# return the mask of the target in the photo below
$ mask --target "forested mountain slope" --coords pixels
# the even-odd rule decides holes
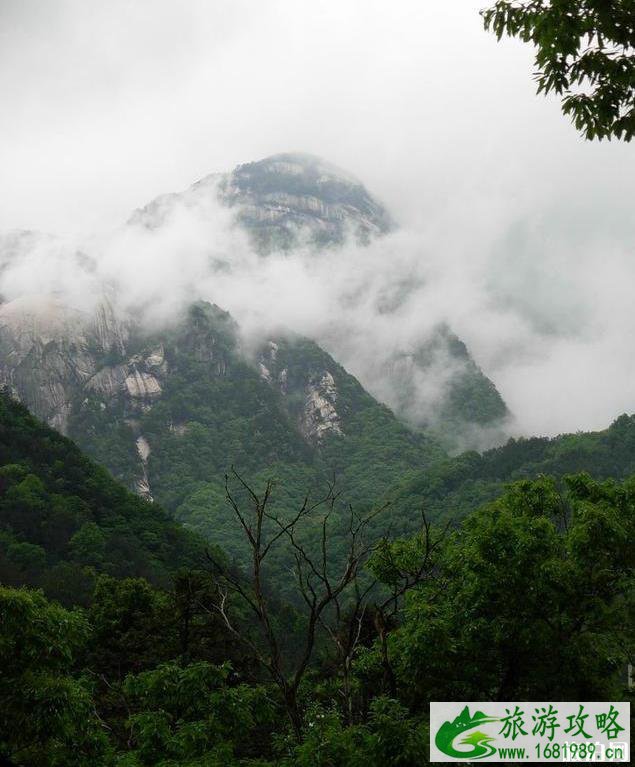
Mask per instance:
[[[392,519],[396,529],[412,530],[422,508],[434,520],[460,520],[472,511],[500,495],[507,483],[522,479],[533,479],[543,475],[559,477],[584,471],[596,479],[623,479],[635,474],[635,415],[620,415],[608,429],[596,432],[568,434],[552,438],[537,437],[511,440],[505,445],[482,453],[469,452],[453,458],[444,459],[423,472],[413,472],[389,491],[386,497],[392,501]]]
[[[194,566],[202,560],[204,548],[202,541],[173,520],[156,504],[151,504],[125,489],[103,468],[86,457],[75,444],[36,419],[22,405],[0,393],[0,581],[5,584],[29,584],[43,587],[48,594],[68,603],[83,602],[92,590],[96,571],[119,576],[142,576],[157,584],[168,584],[170,572],[182,566]]]
[[[79,442],[82,448],[108,466],[118,478],[141,494],[180,503],[186,498],[181,489],[167,490],[172,480],[158,476],[159,447],[148,443],[139,427],[148,425],[146,415],[167,398],[188,398],[188,419],[199,426],[214,410],[217,414],[214,450],[223,452],[223,472],[233,462],[253,470],[296,461],[330,442],[330,435],[343,434],[349,441],[347,451],[329,450],[328,470],[335,468],[351,481],[363,465],[373,495],[398,479],[399,474],[422,461],[412,446],[434,440],[410,436],[380,404],[352,391],[344,370],[312,339],[299,339],[291,326],[277,332],[263,331],[262,348],[254,350],[251,337],[245,346],[239,326],[216,309],[214,338],[187,340],[185,334],[196,331],[190,317],[201,308],[184,306],[180,319],[172,314],[160,324],[145,322],[146,304],[122,310],[116,286],[99,284],[99,254],[71,251],[67,264],[72,274],[83,274],[94,294],[94,307],[76,306],[61,293],[30,294],[3,299],[0,279],[0,381],[36,415]],[[133,214],[126,231],[149,231],[160,241],[162,228],[174,209],[208,210],[203,203],[228,207],[236,226],[246,230],[261,261],[277,248],[290,261],[304,253],[309,241],[316,259],[352,236],[361,246],[388,233],[394,225],[385,208],[354,178],[315,157],[286,153],[243,165],[228,174],[212,174],[180,194],[165,195]],[[366,352],[374,361],[376,372],[368,375],[370,386],[380,377],[385,400],[406,427],[432,434],[428,417],[421,416],[421,391],[435,389],[441,367],[446,373],[436,413],[439,422],[434,433],[449,442],[469,429],[498,428],[509,414],[497,390],[477,366],[463,343],[444,325],[405,349],[377,339]],[[18,232],[0,238],[0,277],[41,254],[64,247],[34,233]],[[378,470],[359,461],[370,428],[390,443],[398,432],[406,450],[401,453],[389,445],[390,460],[377,446],[372,451],[382,463]],[[172,426],[172,446],[206,442],[199,428],[186,437],[178,415]],[[285,367],[274,360],[278,349],[294,358],[295,384],[286,392]],[[218,253],[210,246],[209,269],[232,270],[232,252]],[[381,313],[397,312],[403,297],[398,286],[386,286],[391,298],[380,306]],[[236,400],[227,412],[241,418],[232,420],[231,438],[219,419],[231,398]],[[196,469],[190,478],[201,482],[215,479],[219,456],[208,475]],[[262,433],[281,428],[274,448],[262,443]],[[352,488],[354,497],[368,501],[370,496]],[[186,354],[196,361],[184,374]],[[230,350],[222,334],[231,327]],[[192,417],[195,410],[208,413],[203,420]],[[279,403],[284,404],[285,426],[280,420]],[[344,336],[350,331],[343,324],[335,333]],[[176,394],[176,369],[183,392]],[[192,343],[208,344],[207,348],[190,348]],[[170,284],[160,287],[169,296]]]
[[[318,157],[300,153],[283,153],[238,166],[231,172],[206,176],[182,192],[163,195],[135,212],[129,222],[158,232],[178,210],[201,210],[213,200],[234,211],[234,222],[248,233],[254,248],[264,257],[282,250],[290,260],[310,250],[313,260],[352,241],[361,247],[399,228],[389,212],[354,176]],[[403,346],[395,340],[373,339],[371,352],[376,364],[367,364],[366,377],[360,376],[361,383],[389,406],[401,420],[415,428],[434,429],[447,445],[479,443],[478,435],[485,428],[502,433],[509,412],[497,389],[475,362],[466,346],[444,322],[422,331],[420,336]],[[376,298],[378,312],[387,316],[399,312],[408,301],[418,281],[397,271],[382,282],[382,290]],[[326,347],[346,368],[347,360],[339,357],[340,345],[331,338]],[[399,261],[399,243],[387,248],[386,259]],[[439,379],[444,382],[432,408],[429,396]],[[346,335],[352,330],[344,325],[335,332]],[[427,315],[424,303],[420,308],[422,319]],[[350,257],[345,248],[341,252],[342,260]]]
[[[232,465],[246,480],[257,484],[273,477],[280,486],[275,498],[282,511],[297,507],[306,494],[322,494],[328,482],[335,481],[349,501],[363,508],[382,496],[404,471],[423,468],[445,455],[434,439],[409,430],[364,390],[358,382],[313,342],[299,337],[269,340],[248,359],[242,351],[236,325],[226,313],[208,304],[196,304],[172,328],[152,336],[131,336],[129,359],[115,360],[102,379],[110,381],[129,376],[132,365],[140,382],[138,390],[118,386],[85,392],[69,424],[69,432],[82,446],[124,481],[136,481],[138,489],[147,492],[182,520],[221,544],[227,515],[223,478]],[[126,474],[134,457],[138,471],[136,478]]]

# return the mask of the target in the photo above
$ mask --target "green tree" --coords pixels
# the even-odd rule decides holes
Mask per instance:
[[[157,504],[152,504],[136,496],[114,481],[107,471],[86,458],[75,444],[37,420],[20,404],[0,392],[0,578],[4,583],[14,585],[35,585],[43,588],[46,594],[67,605],[86,604],[94,586],[95,572],[104,571],[120,577],[141,576],[158,585],[170,586],[170,571],[193,565],[203,559],[204,542],[170,518]],[[27,548],[8,550],[12,543],[29,544],[41,548],[46,558],[46,567],[42,568],[42,554]]]
[[[184,668],[174,663],[167,663],[155,669],[126,677],[124,691],[131,712],[128,722],[130,733],[128,742],[137,761],[124,763],[148,765],[183,765],[196,764],[227,767],[239,763],[234,759],[238,755],[260,755],[267,747],[258,737],[262,725],[270,729],[274,721],[274,711],[262,687],[227,684],[231,669],[227,664],[217,666],[204,662],[196,662]]]
[[[561,489],[551,478],[515,483],[501,498],[472,515],[449,540],[436,581],[425,584],[410,596],[404,626],[394,633],[391,649],[401,691],[415,708],[426,705],[429,699],[568,700],[601,700],[620,694],[619,678],[633,649],[628,610],[633,596],[635,481],[597,483],[584,474],[567,478]]]
[[[46,553],[42,547],[37,545],[24,542],[10,544],[7,550],[7,557],[21,572],[38,573],[42,571],[46,565]]]
[[[571,116],[574,125],[587,139],[619,137],[629,142],[635,133],[635,2],[629,0],[499,0],[491,8],[481,11],[486,29],[493,31],[499,39],[505,34],[533,43],[536,49],[535,63],[538,92],[553,93],[563,96],[562,107],[564,114]]]
[[[41,767],[96,767],[107,763],[108,749],[107,739],[96,715],[90,691],[86,684],[71,674],[74,659],[87,641],[90,629],[83,616],[78,611],[69,611],[45,599],[41,593],[24,589],[17,590],[0,587],[0,755],[16,763]]]
[[[71,552],[72,559],[82,565],[97,567],[103,566],[107,537],[95,522],[86,522],[71,538],[68,545]]]
[[[333,557],[331,519],[337,510],[338,495],[330,485],[324,497],[311,504],[308,496],[293,516],[282,518],[273,510],[272,492],[275,484],[269,479],[262,494],[258,495],[237,472],[232,471],[238,492],[246,491],[249,500],[242,508],[230,486],[230,477],[226,477],[227,498],[250,551],[251,565],[246,573],[238,573],[230,563],[218,561],[210,554],[211,572],[218,582],[213,611],[221,617],[228,632],[252,654],[277,687],[295,738],[300,742],[303,726],[301,691],[323,629],[333,636],[335,626],[328,626],[330,613],[341,615],[340,598],[359,589],[358,576],[376,545],[376,541],[366,539],[369,523],[383,508],[379,508],[364,515],[357,514],[351,506],[345,524],[347,530],[343,543],[344,556]],[[291,572],[302,609],[299,614],[294,638],[295,652],[284,652],[286,629],[277,621],[279,604],[274,601],[268,579],[268,567],[272,553],[281,546],[288,547],[296,563]],[[309,523],[319,535],[313,545],[303,539],[301,531]],[[245,623],[238,617],[243,611],[252,618],[252,623]],[[254,622],[260,635],[256,639],[251,629]]]
[[[147,669],[176,655],[177,647],[174,617],[169,597],[166,593],[152,588],[148,582],[140,578],[117,579],[102,574],[97,581],[88,616],[94,632],[89,664],[97,672],[115,680],[122,679],[126,674]]]
[[[371,703],[367,720],[362,724],[345,727],[342,719],[335,710],[315,707],[307,713],[307,727],[303,742],[295,747],[291,759],[278,762],[287,767],[388,767],[420,767],[426,763],[427,728],[421,719],[410,715],[409,710],[395,700],[379,696]]]

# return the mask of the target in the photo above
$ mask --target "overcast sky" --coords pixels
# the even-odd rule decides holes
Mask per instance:
[[[521,431],[547,432],[604,426],[621,411],[635,411],[635,313],[633,309],[635,158],[632,144],[586,144],[561,114],[558,100],[535,96],[531,48],[517,41],[498,42],[483,30],[478,11],[486,0],[431,3],[420,0],[109,0],[0,0],[0,229],[32,228],[62,233],[105,232],[126,219],[131,211],[160,193],[182,189],[203,175],[281,151],[306,151],[320,155],[357,175],[388,207],[403,227],[420,235],[422,248],[445,275],[439,285],[447,294],[445,313],[518,415]]]
[[[357,174],[403,218],[450,200],[460,220],[467,197],[530,199],[573,187],[575,193],[617,191],[633,156],[631,146],[586,146],[559,112],[558,102],[535,97],[530,48],[514,40],[499,44],[483,30],[478,11],[484,0],[431,3],[414,0],[127,0],[0,0],[0,226],[66,230],[105,228],[127,217],[128,211],[161,192],[179,190],[204,174],[283,150],[303,150],[321,155]]]

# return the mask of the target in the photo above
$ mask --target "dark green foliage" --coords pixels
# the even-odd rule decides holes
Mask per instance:
[[[340,678],[329,659],[327,636],[322,637],[318,655],[300,690],[300,728],[295,737],[289,728],[279,690],[227,641],[211,606],[218,596],[210,574],[181,571],[171,591],[157,591],[141,579],[118,580],[101,575],[88,612],[65,610],[36,592],[0,588],[0,752],[20,767],[283,767],[418,767],[427,763],[429,700],[529,699],[618,700],[627,697],[619,675],[633,651],[633,537],[635,533],[635,480],[598,482],[577,474],[560,483],[549,479],[517,482],[499,499],[471,515],[440,547],[429,577],[419,582],[392,618],[385,661],[372,619],[363,627],[362,640],[353,661],[355,708],[344,707]],[[384,541],[370,567],[389,585],[397,572],[417,566],[423,539]],[[393,694],[386,695],[385,662],[394,670]]]
[[[408,709],[395,700],[379,696],[371,703],[367,720],[364,724],[346,726],[336,709],[324,709],[317,706],[308,713],[308,729],[304,742],[294,749],[292,757],[280,763],[288,767],[364,767],[418,767],[427,763],[426,757],[428,734],[426,723],[419,717],[412,716]]]
[[[397,675],[409,705],[426,710],[427,700],[600,700],[620,698],[623,683],[620,677],[633,650],[632,618],[635,554],[632,543],[635,532],[635,481],[597,483],[585,475],[574,475],[560,485],[551,479],[517,482],[500,499],[470,516],[448,542],[436,583],[426,583],[408,599],[405,622],[392,638],[391,652]]]
[[[93,394],[84,398],[80,409],[73,413],[69,419],[69,435],[79,444],[84,452],[106,466],[114,477],[129,488],[134,488],[138,475],[138,457],[135,445],[134,432],[126,421],[124,408],[118,403],[112,403],[109,408],[102,407],[102,402]]]
[[[201,571],[183,570],[175,573],[170,591],[157,590],[141,577],[120,579],[104,575],[98,577],[87,614],[93,629],[93,649],[88,659],[92,669],[112,679],[122,679],[127,674],[140,672],[177,657],[184,663],[194,660],[203,660],[220,663],[230,658],[237,666],[243,661],[242,648],[237,648],[233,639],[229,637],[221,619],[217,619],[209,605],[214,586],[208,573]]]
[[[277,338],[275,359],[265,359],[271,380],[263,380],[255,360],[248,360],[237,345],[236,328],[228,314],[209,304],[193,305],[179,323],[168,331],[133,342],[141,349],[163,347],[170,374],[164,379],[162,394],[147,411],[134,414],[137,429],[152,447],[146,470],[153,497],[180,521],[234,554],[237,540],[235,529],[227,524],[227,508],[224,497],[224,477],[233,465],[252,486],[272,478],[277,481],[276,504],[278,512],[289,513],[298,508],[306,494],[321,495],[327,482],[335,480],[347,499],[360,509],[369,506],[387,491],[404,472],[425,467],[445,454],[433,438],[413,433],[367,393],[361,385],[316,344],[301,337]],[[125,403],[115,401],[102,410],[97,401],[79,410],[72,423],[71,434],[90,454],[124,480],[139,474],[139,459],[134,453],[134,436],[126,422]],[[325,374],[332,376],[337,393],[336,408],[342,433],[326,432],[322,438],[307,437],[301,430],[308,387],[317,386]],[[105,418],[124,425],[104,428],[105,441],[98,438]]]
[[[217,666],[200,661],[184,668],[170,663],[125,679],[123,691],[132,712],[128,719],[131,735],[131,751],[128,764],[152,765],[160,763],[189,764],[204,757],[205,764],[218,765],[236,764],[236,755],[259,756],[258,752],[250,754],[250,746],[254,745],[253,735],[261,728],[270,729],[275,720],[274,710],[264,687],[243,685],[231,686],[227,683],[232,672],[228,664]]]
[[[182,325],[161,339],[165,343],[166,357],[172,373],[168,378],[161,398],[140,420],[140,428],[153,448],[147,469],[155,498],[186,522],[185,509],[198,508],[191,498],[207,487],[222,486],[225,474],[233,464],[247,476],[252,477],[264,468],[275,474],[277,466],[290,469],[289,474],[297,472],[304,482],[307,468],[314,462],[314,452],[302,438],[279,393],[261,379],[255,366],[248,364],[237,348],[235,329],[230,323],[229,316],[208,305],[195,305]]]
[[[564,114],[570,115],[575,126],[588,139],[619,138],[629,142],[635,133],[635,3],[631,0],[531,0],[523,2],[512,0],[498,0],[492,7],[482,12],[486,29],[491,29],[500,39],[505,33],[536,45],[536,77],[539,92],[563,95],[562,107]]]
[[[444,406],[444,418],[443,425],[449,429],[454,421],[456,433],[460,439],[463,430],[469,428],[468,424],[494,425],[509,415],[507,408],[494,384],[488,379],[474,366],[470,366],[466,371],[453,379],[449,388],[447,400]]]
[[[108,472],[84,456],[73,442],[63,437],[31,416],[24,407],[4,395],[0,395],[0,577],[5,584],[28,584],[41,586],[51,595],[67,603],[85,602],[92,590],[95,574],[100,571],[119,576],[144,576],[156,583],[168,583],[170,571],[184,565],[193,566],[202,559],[203,543],[174,522],[157,506],[138,498],[112,479]]]
[[[586,472],[597,479],[612,478],[622,479],[635,473],[635,416],[622,415],[605,431],[573,434],[550,438],[535,438],[511,440],[505,445],[480,454],[472,452],[439,461],[424,472],[410,473],[385,496],[392,501],[391,511],[395,533],[412,532],[419,519],[420,510],[424,508],[429,518],[436,521],[459,520],[478,507],[500,495],[507,483],[524,478],[535,478],[541,475],[561,476],[569,473]]]
[[[466,346],[450,329],[446,324],[440,324],[429,340],[418,347],[413,356],[416,366],[423,371],[433,365],[438,358],[447,359],[446,365],[455,366],[457,371],[447,383],[447,391],[435,414],[435,430],[450,447],[475,425],[496,426],[502,423],[509,415],[506,405],[493,383],[483,373],[471,357]],[[408,412],[406,402],[416,398],[416,392],[413,386],[403,386],[404,412]]]
[[[445,454],[434,439],[424,434],[415,434],[398,421],[387,407],[380,404],[366,392],[356,379],[349,374],[315,343],[302,337],[279,339],[275,362],[269,362],[271,374],[275,377],[286,370],[287,409],[295,420],[304,404],[304,393],[306,385],[317,380],[327,371],[332,375],[337,394],[336,407],[341,423],[343,435],[329,434],[319,445],[314,458],[317,479],[316,486],[322,490],[326,481],[333,478],[344,492],[347,501],[354,503],[357,508],[369,506],[391,486],[393,479],[411,468],[424,468]]]
[[[0,587],[0,754],[20,767],[156,767],[417,767],[426,763],[428,702],[432,699],[624,699],[621,671],[632,652],[635,480],[597,482],[584,474],[557,481],[535,476],[589,469],[599,477],[635,474],[635,417],[621,416],[606,432],[514,441],[491,452],[446,458],[433,442],[409,433],[315,346],[299,339],[278,344],[278,363],[288,371],[286,402],[245,364],[217,374],[231,348],[231,333],[216,338],[216,357],[200,339],[208,332],[206,311],[195,319],[200,333],[173,345],[171,363],[183,377],[151,411],[141,415],[143,430],[157,446],[153,458],[170,479],[156,485],[178,505],[177,514],[245,562],[236,522],[226,505],[222,463],[226,457],[210,435],[232,438],[220,414],[202,405],[206,397],[189,391],[191,366],[202,365],[207,374],[195,378],[225,398],[224,413],[234,429],[246,419],[259,450],[240,454],[257,493],[275,471],[271,512],[282,517],[295,509],[306,492],[315,497],[334,470],[345,494],[326,525],[328,572],[334,573],[346,559],[343,502],[352,499],[362,514],[381,493],[395,501],[364,537],[376,542],[359,586],[376,576],[382,582],[365,607],[347,677],[326,623],[343,632],[353,595],[343,598],[339,618],[325,612],[296,698],[297,718],[291,727],[282,688],[262,671],[267,650],[252,609],[229,599],[230,627],[218,610],[224,584],[197,542],[157,507],[128,493],[66,439],[39,423],[11,399],[0,397],[0,579],[6,584],[39,584],[57,598],[86,607],[68,611],[36,592]],[[286,666],[294,664],[305,625],[297,582],[298,564],[282,544],[262,571],[266,602]],[[347,437],[334,434],[315,448],[284,439],[298,412],[307,375],[323,375],[327,362],[340,396],[339,416]],[[407,574],[420,571],[427,533],[407,538],[418,522],[422,502],[430,517],[465,521],[445,539],[433,529],[434,556],[392,613],[382,609],[383,599]],[[311,553],[322,528],[321,519],[308,516],[297,537]],[[265,397],[263,408],[277,407],[273,430],[251,405]],[[230,384],[251,400],[244,413],[231,395]],[[229,568],[240,589],[248,577],[238,564]],[[245,509],[246,491],[236,482],[230,488]],[[409,473],[398,487],[390,485],[406,466]],[[187,423],[185,434],[171,432],[173,423]],[[211,556],[225,565],[229,560],[216,549]],[[391,537],[379,539],[390,524]]]
[[[166,593],[153,589],[148,582],[142,579],[118,579],[102,575],[97,580],[88,613],[88,617],[93,628],[94,650],[91,659],[91,667],[100,674],[105,674],[110,678],[121,678],[131,672],[139,672],[155,665],[159,661],[173,658],[178,651],[174,621],[173,603]]]
[[[0,756],[10,756],[17,763],[37,767],[89,767],[107,764],[109,748],[106,733],[96,715],[89,685],[86,680],[72,675],[73,661],[88,641],[90,630],[85,618],[77,611],[69,611],[47,602],[40,593],[0,587]]]
[[[276,400],[275,393],[260,382],[255,371],[243,363],[235,364],[227,375],[220,377],[209,368],[215,363],[179,358],[177,373],[171,377],[162,398],[143,419],[143,429],[154,448],[150,461],[149,468],[153,491],[168,508],[176,508],[187,496],[195,482],[221,480],[232,462],[246,473],[251,474],[278,461],[291,464],[310,462],[310,452]],[[169,431],[169,423],[185,423],[185,431],[181,435]]]

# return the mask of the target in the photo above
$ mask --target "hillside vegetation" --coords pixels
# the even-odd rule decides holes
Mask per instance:
[[[142,579],[98,577],[88,609],[64,609],[35,591],[0,587],[0,757],[6,765],[49,767],[362,767],[419,767],[427,763],[429,700],[629,700],[622,672],[632,652],[635,479],[600,483],[578,474],[560,483],[545,479],[517,482],[500,498],[468,517],[460,529],[446,536],[438,529],[373,546],[363,564],[363,578],[376,578],[382,587],[359,608],[359,589],[348,590],[342,612],[326,611],[312,628],[309,583],[322,594],[319,578],[303,579],[301,565],[286,578],[309,598],[304,611],[279,602],[271,571],[252,581],[247,571],[240,579],[212,570],[179,572],[169,590],[153,588]],[[301,645],[308,635],[316,640],[305,667],[286,648]],[[400,589],[405,577],[411,585],[384,618],[385,593]],[[294,669],[302,671],[302,682],[292,699],[288,694]],[[283,653],[275,660],[271,637],[284,640]],[[254,521],[253,511],[244,505],[241,514]],[[250,603],[259,606],[255,612],[240,607]]]
[[[119,577],[141,576],[158,585],[169,583],[169,573],[181,566],[193,566],[201,559],[204,547],[202,541],[170,518],[158,505],[147,502],[124,488],[103,468],[86,457],[75,444],[36,419],[20,404],[5,395],[0,395],[0,580],[7,585],[26,584],[43,587],[47,593],[67,603],[85,602],[93,589],[96,573],[103,572]]]
[[[444,458],[425,470],[412,472],[391,488],[385,497],[391,501],[392,519],[396,529],[411,530],[423,507],[430,518],[440,522],[459,521],[472,511],[498,496],[510,482],[547,476],[559,477],[584,471],[596,479],[622,479],[635,474],[635,416],[622,415],[607,429],[596,432],[567,434],[551,438],[540,437],[513,439],[503,446],[482,453],[468,452],[455,457]]]

